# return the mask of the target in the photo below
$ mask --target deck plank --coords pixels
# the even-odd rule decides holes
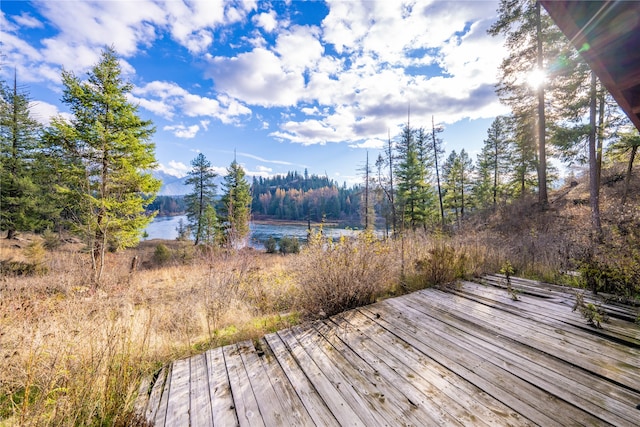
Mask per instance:
[[[421,321],[405,317],[406,312],[399,312],[388,304],[380,303],[373,308],[365,307],[360,310],[412,346],[437,362],[443,365],[477,386],[493,397],[501,401],[514,410],[538,425],[555,426],[566,424],[556,418],[556,415],[563,417],[565,414],[553,414],[553,419],[547,405],[554,397],[523,380],[512,376],[506,371],[492,364],[490,360],[482,358],[475,354],[469,352],[464,348],[442,339],[437,339],[431,334],[424,331],[419,327]]]
[[[166,422],[167,409],[170,391],[171,383],[171,376],[173,368],[173,364],[166,368],[166,379],[162,385],[161,389],[162,395],[159,402],[158,407],[153,420],[153,424],[157,426],[163,426],[167,425]]]
[[[337,420],[308,377],[309,373],[305,372],[298,363],[277,333],[273,333],[264,337],[268,345],[268,351],[272,353],[286,377],[288,381],[292,386],[309,416],[315,425],[322,426],[331,426],[335,427],[340,425]]]
[[[222,347],[209,350],[205,353],[207,360],[207,367],[209,379],[209,393],[211,400],[211,409],[214,426],[235,426],[239,425],[236,413],[235,407],[223,354]]]
[[[375,424],[370,420],[370,416],[365,420],[360,419],[360,412],[358,406],[359,402],[354,405],[351,393],[345,396],[339,391],[340,384],[333,382],[324,369],[325,365],[317,365],[316,360],[312,355],[314,351],[309,354],[306,348],[298,340],[290,330],[279,331],[278,335],[287,346],[297,362],[299,366],[303,367],[305,373],[340,425],[366,426]],[[356,406],[355,410],[351,405]],[[347,383],[344,387],[349,387]]]
[[[235,409],[240,427],[248,426],[253,427],[264,427],[265,423],[260,412],[257,400],[250,383],[249,377],[241,358],[239,346],[236,344],[223,347],[224,362],[227,368]]]
[[[265,340],[261,339],[259,342],[262,350],[262,354],[254,353],[249,357],[257,358],[259,363],[262,367],[261,371],[273,389],[282,408],[288,426],[303,426],[314,425],[313,421],[296,391],[278,362],[272,350]],[[255,369],[260,370],[260,368]]]
[[[460,421],[468,421],[466,425],[482,423],[489,425],[502,425],[508,418],[510,425],[534,425],[521,417],[501,402],[491,397],[481,389],[416,350],[407,343],[388,331],[358,310],[353,310],[331,320],[339,322],[336,327],[340,330],[347,328],[352,328],[363,335],[353,345],[359,345],[359,354],[372,358],[378,356],[382,361],[424,393],[439,397],[432,403],[440,404],[449,410],[449,402],[442,400],[444,395],[451,401],[454,408],[459,406],[469,413],[469,421],[462,415]]]
[[[189,359],[181,359],[174,362],[172,367],[171,378],[165,423],[168,426],[189,425],[190,410],[189,403],[190,381],[190,363]]]
[[[483,285],[470,282],[464,282],[462,288],[452,292],[467,298],[508,311],[518,310],[543,323],[551,323],[555,321],[560,321],[579,328],[576,332],[589,331],[605,339],[621,341],[630,346],[640,348],[640,329],[636,330],[627,327],[629,321],[634,322],[638,313],[629,320],[614,317],[610,317],[609,322],[603,324],[603,329],[593,330],[580,315],[572,310],[575,302],[575,296],[567,293],[560,297],[552,299],[541,298],[530,295],[520,295],[520,301],[514,301],[507,297],[507,292],[499,287]]]
[[[147,400],[146,404],[146,408],[144,412],[144,418],[149,421],[154,421],[159,408],[162,395],[165,384],[167,377],[168,367],[162,367],[159,372],[153,384],[151,392]]]
[[[213,427],[213,416],[212,412],[208,371],[207,364],[207,358],[205,353],[190,358],[190,369],[191,373],[190,390],[190,424],[194,426]]]
[[[245,367],[250,384],[264,422],[267,426],[290,426],[291,424],[278,396],[265,372],[253,345],[249,340],[238,344],[238,350]]]
[[[456,309],[461,311],[469,319],[473,319],[476,326],[488,329],[528,346],[532,346],[544,352],[566,360],[571,363],[593,372],[598,375],[606,377],[631,389],[636,389],[640,383],[640,370],[635,366],[628,364],[639,359],[640,352],[627,348],[623,351],[612,343],[606,347],[607,358],[594,359],[589,356],[600,349],[596,346],[590,346],[586,348],[576,344],[581,340],[572,334],[564,334],[560,340],[551,338],[538,330],[545,327],[538,323],[521,324],[519,316],[509,316],[503,311],[459,297],[452,298],[441,292],[434,292],[425,297],[423,293],[417,292],[414,297],[425,301],[429,301],[446,312]]]
[[[361,351],[361,342],[369,338],[354,334],[352,328],[345,328],[345,324],[337,325],[332,322],[322,322],[315,325],[316,330],[344,356],[354,368],[364,376],[372,379],[379,390],[378,394],[381,404],[390,405],[397,413],[394,422],[396,424],[402,421],[411,421],[415,426],[425,423],[443,425],[469,425],[472,421],[477,425],[487,425],[459,405],[455,400],[450,399],[433,386],[420,389],[414,377],[410,379],[397,372],[402,368],[389,366],[373,353]]]

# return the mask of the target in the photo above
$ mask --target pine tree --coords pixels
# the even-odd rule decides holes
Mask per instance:
[[[77,204],[75,212],[76,231],[81,234],[90,249],[95,282],[99,283],[104,269],[106,250],[130,247],[138,243],[143,230],[153,218],[145,214],[144,207],[150,203],[160,187],[160,181],[153,178],[149,171],[156,166],[154,150],[155,146],[150,140],[154,130],[151,122],[142,120],[137,114],[137,107],[127,100],[127,94],[132,90],[132,85],[122,80],[120,67],[114,48],[108,48],[102,52],[100,60],[88,74],[87,79],[83,81],[70,72],[63,71],[62,78],[64,89],[62,101],[69,106],[73,117],[69,123],[60,118],[53,120],[47,139],[54,143],[52,149],[61,156],[60,164],[65,166],[63,192]]]
[[[407,124],[403,130],[400,139],[396,145],[397,157],[395,175],[397,182],[397,196],[396,201],[399,205],[399,211],[401,215],[400,221],[413,229],[426,224],[428,215],[427,210],[429,205],[425,205],[425,200],[430,200],[428,183],[423,179],[426,175],[424,164],[421,160],[421,155],[416,138],[416,132]]]
[[[634,162],[636,158],[637,152],[640,147],[640,134],[637,130],[629,128],[619,132],[619,139],[610,145],[608,147],[608,154],[616,160],[622,159],[624,156],[628,156],[626,160],[627,164],[625,176],[625,184],[621,204],[625,205],[629,189],[633,168]]]
[[[552,84],[553,75],[545,72],[545,66],[552,63],[560,56],[565,44],[558,42],[566,40],[547,14],[541,13],[539,2],[532,0],[501,0],[498,11],[500,16],[488,31],[492,35],[504,34],[506,38],[506,45],[510,52],[501,65],[501,73],[498,91],[501,100],[511,107],[520,132],[522,148],[535,141],[537,148],[536,163],[539,203],[543,209],[548,205],[547,184],[546,140],[547,128],[550,122],[545,106],[545,84]],[[529,78],[534,72],[546,76],[547,82],[539,82],[534,88],[530,83]],[[521,165],[529,162],[523,156]],[[524,181],[520,189],[524,189]]]
[[[477,166],[478,179],[475,184],[474,193],[478,207],[483,208],[490,206],[495,210],[498,199],[504,196],[506,178],[509,174],[510,162],[510,145],[513,138],[510,131],[507,117],[499,116],[495,118],[487,132],[487,137],[484,141],[484,144],[481,152],[478,156],[478,168]]]
[[[40,214],[40,208],[44,202],[40,194],[37,183],[39,159],[40,137],[41,126],[30,116],[28,95],[18,92],[17,80],[14,76],[13,88],[9,88],[4,82],[0,82],[0,230],[7,230],[7,239],[12,239],[18,231],[33,231],[43,227],[43,219]]]
[[[223,221],[226,242],[231,248],[236,246],[249,234],[249,227],[251,196],[249,184],[245,179],[245,173],[242,167],[234,160],[227,170],[227,174],[224,178],[223,186],[225,191],[221,201],[222,201],[221,217]]]
[[[211,164],[201,152],[191,163],[192,167],[184,184],[192,187],[192,192],[185,196],[185,200],[187,207],[186,211],[190,229],[191,229],[194,238],[195,246],[202,242],[211,243],[203,238],[211,232],[212,222],[216,215],[213,206],[215,202],[215,193],[216,187],[214,180],[217,175],[211,169]]]
[[[445,192],[443,200],[446,207],[454,211],[456,222],[460,222],[464,217],[465,213],[465,209],[469,204],[470,187],[472,183],[473,163],[464,149],[458,155],[455,150],[451,152],[443,167],[443,172],[444,188]]]

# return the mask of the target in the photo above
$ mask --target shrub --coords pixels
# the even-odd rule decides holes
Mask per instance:
[[[171,258],[171,251],[166,245],[162,244],[158,244],[155,249],[153,256],[153,261],[159,265],[163,265],[167,263]]]
[[[352,308],[372,303],[396,284],[393,278],[393,264],[389,262],[389,243],[376,240],[371,233],[363,232],[358,237],[349,239],[342,237],[336,242],[317,233],[311,235],[309,241],[296,260],[294,267],[294,274],[300,286],[298,305],[303,314],[309,317],[327,317]]]
[[[437,238],[426,256],[415,261],[415,273],[406,277],[404,281],[405,287],[410,291],[434,286],[439,287],[444,287],[452,285],[459,279],[466,277],[466,266],[468,259],[465,248],[455,248],[443,238]]]
[[[291,237],[285,236],[280,239],[279,245],[279,249],[282,254],[292,254],[292,253],[296,254],[300,252],[300,247],[299,240],[295,237]]]
[[[277,249],[277,242],[273,236],[271,236],[264,242],[264,246],[265,248],[267,253],[275,253]]]
[[[44,231],[42,236],[44,240],[44,245],[45,249],[50,250],[56,249],[61,246],[62,242],[59,236],[60,235],[48,229]]]

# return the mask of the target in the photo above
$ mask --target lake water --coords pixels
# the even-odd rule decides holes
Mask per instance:
[[[307,239],[307,224],[294,225],[276,224],[257,224],[251,223],[250,228],[249,245],[257,249],[264,249],[264,243],[268,238],[272,236],[278,241],[283,237],[297,237],[303,245]],[[146,229],[148,236],[145,240],[156,239],[164,239],[171,240],[176,239],[178,235],[177,229],[180,219],[187,225],[187,220],[186,216],[173,216],[169,217],[156,217],[149,225]],[[323,231],[324,235],[334,238],[338,238],[341,236],[352,236],[356,234],[357,230],[324,226]]]

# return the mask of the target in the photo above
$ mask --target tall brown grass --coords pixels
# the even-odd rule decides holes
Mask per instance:
[[[50,235],[20,242],[0,240],[0,260],[17,267],[17,271],[3,270],[0,281],[0,425],[135,425],[133,404],[141,382],[171,360],[239,340],[256,338],[266,333],[290,326],[302,319],[322,317],[383,298],[431,286],[447,287],[459,279],[498,271],[508,262],[516,273],[558,282],[562,271],[579,269],[586,250],[593,247],[588,225],[589,208],[566,200],[553,203],[547,212],[535,211],[533,201],[525,200],[468,221],[455,233],[406,232],[396,239],[381,240],[366,232],[355,238],[332,240],[316,234],[299,254],[268,254],[250,250],[231,251],[197,248],[187,242],[167,241],[144,242],[136,249],[108,255],[107,268],[100,286],[92,286],[91,262],[79,243],[59,243]],[[593,259],[613,267],[613,272],[640,272],[638,252],[640,213],[635,207],[622,210],[604,205],[605,243],[591,253]],[[28,265],[39,266],[37,271],[25,271]]]
[[[296,316],[282,314],[291,311],[291,285],[280,256],[270,257],[250,251],[227,252],[201,252],[179,242],[166,242],[172,257],[161,267],[154,261],[155,243],[146,242],[139,249],[109,255],[107,274],[99,287],[92,287],[89,261],[79,244],[65,244],[44,256],[48,272],[43,275],[3,275],[0,280],[0,425],[127,425],[132,423],[133,405],[141,379],[175,358],[187,356],[203,349],[237,340],[253,338],[272,330],[289,326]],[[4,240],[0,242],[0,258],[28,263],[33,246],[25,241],[14,247],[15,243]],[[141,259],[138,271],[129,272],[133,256]],[[41,240],[34,235],[31,240],[37,244]]]

